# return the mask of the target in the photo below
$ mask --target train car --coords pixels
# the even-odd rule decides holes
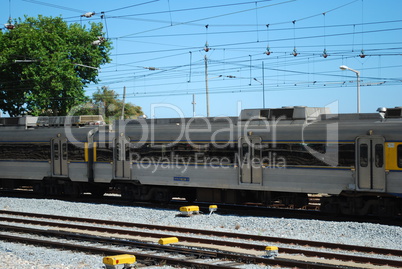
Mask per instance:
[[[327,108],[295,107],[286,107],[273,109],[246,109],[237,117],[157,119],[143,119],[116,121],[113,126],[73,124],[61,124],[57,127],[25,118],[26,123],[19,127],[6,124],[0,128],[0,150],[1,188],[30,185],[43,194],[78,194],[88,192],[100,196],[110,188],[119,189],[124,199],[146,201],[169,201],[173,197],[184,197],[189,201],[217,202],[239,204],[250,202],[264,204],[278,203],[300,207],[308,203],[307,194],[325,194],[320,203],[322,211],[352,214],[398,215],[402,210],[402,108],[382,109],[381,113],[349,114],[331,114]]]
[[[243,110],[239,118],[205,118],[137,120],[118,122],[116,126],[114,173],[114,183],[119,185],[123,196],[143,200],[168,200],[175,195],[201,201],[232,203],[256,202],[266,204],[278,201],[283,204],[301,206],[307,204],[307,194],[312,193],[328,194],[322,200],[322,210],[347,214],[360,214],[393,215],[401,212],[402,174],[402,157],[401,108],[388,109],[386,113],[358,114],[330,114],[326,108],[291,107],[276,109],[255,109]]]
[[[86,191],[98,193],[102,186],[93,185],[92,154],[92,137],[95,127],[77,128],[85,123],[70,120],[66,121],[66,117],[22,117],[20,118],[2,118],[0,122],[0,183],[2,188],[16,188],[26,186],[32,186],[34,191],[46,195],[78,195]]]

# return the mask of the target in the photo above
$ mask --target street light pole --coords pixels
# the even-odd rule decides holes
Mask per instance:
[[[347,70],[351,71],[355,73],[357,77],[357,113],[360,113],[360,71],[355,70],[345,65],[341,65],[339,68],[342,70]]]

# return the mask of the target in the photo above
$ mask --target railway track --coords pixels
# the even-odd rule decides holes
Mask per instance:
[[[154,265],[167,265],[193,268],[218,269],[234,268],[248,264],[268,265],[299,268],[315,268],[319,269],[344,268],[354,268],[345,266],[342,267],[325,263],[296,261],[287,259],[272,259],[226,252],[209,251],[171,246],[159,246],[153,244],[99,237],[56,231],[45,231],[40,229],[24,228],[1,225],[0,229],[21,233],[34,234],[39,234],[46,237],[59,238],[78,241],[76,244],[49,240],[27,238],[26,236],[17,236],[0,234],[0,239],[6,241],[18,242],[67,250],[78,251],[95,254],[112,255],[126,254],[135,255],[140,267]],[[89,246],[85,244],[94,243],[106,245],[103,247]],[[126,248],[134,248],[142,250],[133,251]],[[125,249],[119,249],[120,246]],[[167,253],[162,256],[161,253]]]
[[[0,221],[18,223],[26,225],[33,225],[51,227],[52,231],[40,229],[28,231],[22,231],[23,227],[15,227],[7,225],[0,226],[1,230],[41,234],[48,233],[47,236],[74,238],[76,240],[85,240],[115,245],[121,239],[126,243],[130,242],[132,248],[135,241],[139,249],[154,249],[158,246],[160,251],[169,252],[175,252],[192,256],[224,259],[239,263],[250,263],[307,268],[328,268],[341,265],[348,268],[345,262],[351,261],[356,263],[353,267],[365,266],[369,264],[377,266],[384,265],[396,267],[402,267],[402,250],[387,249],[320,242],[243,234],[165,226],[143,224],[94,219],[26,213],[7,211],[0,211]],[[281,258],[271,259],[262,258],[266,245],[276,243],[291,245],[280,247]],[[177,236],[181,246],[160,246],[143,242],[139,245],[138,241],[148,240],[153,241],[159,238]],[[328,260],[325,260],[326,264],[309,261],[309,262],[298,260],[298,256],[290,259],[291,255],[303,255],[307,257],[317,257],[327,259],[333,259],[343,262],[329,264]],[[341,254],[328,251],[324,253],[323,249],[348,251],[348,254]],[[375,258],[372,254],[385,255],[389,256],[386,258]],[[193,253],[196,249],[204,249],[204,252]],[[301,246],[316,249],[300,249]],[[284,253],[291,254],[283,259]],[[395,260],[387,258],[394,255]],[[296,244],[300,248],[294,248]],[[361,255],[355,255],[357,251]],[[108,225],[106,227],[97,225]],[[205,248],[210,250],[205,252]],[[60,233],[56,236],[55,232]]]
[[[115,255],[126,254],[135,255],[140,267],[163,264],[167,265],[189,267],[196,267],[216,269],[234,268],[227,265],[219,264],[214,265],[209,263],[204,263],[200,261],[195,261],[195,257],[191,260],[186,259],[174,258],[159,255],[155,255],[130,251],[128,250],[114,249],[108,246],[104,247],[86,246],[85,237],[77,237],[75,238],[81,242],[74,244],[49,240],[35,239],[20,236],[0,235],[1,240],[15,242],[30,244],[32,245],[49,247],[66,250],[78,251],[88,253],[104,255]],[[35,230],[29,229],[25,231],[33,234]],[[58,236],[54,233],[50,233],[51,236]],[[116,245],[115,239],[111,244]],[[67,238],[72,239],[71,234]]]

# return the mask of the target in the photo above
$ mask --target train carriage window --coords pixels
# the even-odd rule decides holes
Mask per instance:
[[[121,160],[120,151],[121,144],[120,143],[116,143],[116,150],[115,148],[116,152],[116,160],[119,161]]]
[[[243,143],[242,146],[242,151],[243,163],[246,164],[248,163],[249,146],[247,143]]]
[[[69,160],[76,161],[85,161],[85,152],[84,145],[71,143],[68,143],[67,146],[68,150],[68,154]],[[67,152],[65,151],[63,151],[63,158],[67,157]]]
[[[367,167],[368,165],[368,145],[366,144],[361,144],[360,147],[360,166],[363,167]]]
[[[54,155],[54,159],[57,160],[59,159],[59,143],[57,142],[55,143],[53,143]]]
[[[113,160],[113,147],[112,143],[98,143],[98,147],[96,149],[96,160],[94,161],[101,162],[112,162]]]
[[[253,161],[254,163],[258,163],[262,161],[261,155],[262,153],[262,147],[261,143],[255,143],[253,146],[254,155],[253,156]]]
[[[161,153],[162,157],[165,157],[167,153],[166,145],[162,144],[161,147]]]
[[[129,150],[128,154],[129,156],[126,155],[126,159],[129,160],[136,162],[140,161],[140,155],[142,146],[145,146],[141,143],[135,142],[129,144]],[[126,153],[127,155],[127,152]]]
[[[128,144],[125,144],[125,159],[126,161],[130,161],[130,144],[126,143]]]
[[[397,163],[399,168],[402,168],[402,145],[398,145],[397,150]]]
[[[62,154],[63,160],[67,160],[67,143],[65,142],[63,143],[62,144]]]
[[[379,168],[383,167],[384,161],[383,145],[381,144],[376,144],[375,147],[375,165],[378,169]]]
[[[304,147],[306,151],[310,151],[314,152],[315,151],[322,154],[325,154],[327,150],[327,145],[323,143],[324,144],[319,144],[306,143],[302,144],[299,144]]]
[[[355,145],[353,144],[339,144],[339,166],[349,166],[351,167],[355,165]]]
[[[208,151],[204,151],[204,153],[207,159],[207,163],[209,159],[210,160],[214,162],[225,163],[225,164],[232,163],[236,162],[236,156],[238,152],[237,145],[237,143],[233,144],[227,143],[217,145],[213,143],[209,145],[209,149]]]
[[[226,164],[235,163],[237,152],[237,144],[226,143],[225,146],[208,143],[195,144],[193,143],[177,143],[168,145],[164,144],[153,144],[149,143],[138,146],[130,147],[132,159],[138,162],[141,161],[165,162],[184,163],[188,164],[191,163],[222,163]],[[248,152],[248,143],[246,147]]]
[[[328,166],[328,164],[324,162],[316,152],[323,154],[327,151],[326,144],[316,144],[308,143],[310,144],[300,143],[291,143],[287,144],[281,143],[274,143],[272,144],[265,145],[262,148],[262,157],[265,164],[268,164],[280,158],[286,161],[286,165],[293,166],[293,165],[297,166],[301,165],[306,166]]]
[[[0,143],[0,160],[37,160],[46,161],[50,160],[51,152],[50,145],[52,144],[48,143]]]
[[[322,154],[330,153],[328,155],[337,153],[339,157],[338,166],[346,166],[351,167],[355,165],[355,146],[353,143],[343,144],[332,144],[328,146],[324,143],[271,143],[267,143],[260,146],[260,150],[262,151],[262,159],[265,165],[268,165],[276,160],[280,158],[286,160],[286,165],[293,166],[318,166],[325,167],[330,165],[322,159]]]

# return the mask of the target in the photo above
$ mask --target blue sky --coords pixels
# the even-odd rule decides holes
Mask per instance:
[[[14,18],[39,15],[64,17],[67,22],[78,22],[84,25],[90,21],[103,22],[105,37],[112,40],[114,48],[111,53],[112,63],[102,66],[99,76],[101,83],[87,86],[86,92],[89,97],[101,86],[108,86],[122,96],[124,85],[126,89],[126,101],[141,106],[148,117],[174,117],[182,115],[189,117],[193,115],[193,94],[196,102],[195,111],[197,116],[206,116],[205,56],[207,61],[210,116],[226,115],[237,116],[240,108],[252,108],[292,106],[306,106],[323,107],[335,102],[340,113],[356,113],[356,76],[353,72],[340,70],[339,65],[346,65],[361,72],[361,112],[375,112],[378,107],[389,107],[402,106],[402,1],[388,0],[379,1],[371,0],[293,0],[252,1],[242,0],[201,1],[167,0],[117,1],[89,0],[85,1],[15,0],[2,0],[1,18],[5,24],[10,16]],[[95,15],[90,18],[80,17],[84,12],[94,11]],[[209,46],[208,53],[203,49],[207,41]],[[297,56],[291,55],[296,47]],[[265,54],[268,46],[271,55]],[[323,58],[325,49],[328,56]]]

